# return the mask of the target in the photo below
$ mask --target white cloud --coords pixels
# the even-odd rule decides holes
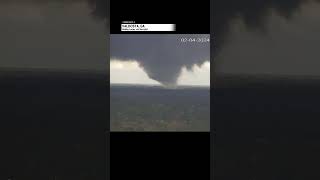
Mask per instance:
[[[111,60],[110,65],[110,82],[113,83],[137,84],[146,84],[159,85],[159,83],[149,78],[148,76],[139,65],[136,61],[132,60],[132,61]]]
[[[141,84],[160,85],[157,81],[150,79],[138,62],[133,60],[129,61],[125,61],[114,59],[110,61],[110,82],[113,83],[137,84]],[[192,71],[188,71],[185,67],[181,69],[181,73],[178,79],[178,85],[197,85],[210,86],[210,63],[211,62],[207,61],[200,66],[194,65]]]
[[[183,68],[180,75],[178,79],[178,84],[183,85],[197,85],[210,86],[210,63],[211,62],[207,61],[200,66],[195,65],[193,66],[192,71],[188,71],[185,67]]]

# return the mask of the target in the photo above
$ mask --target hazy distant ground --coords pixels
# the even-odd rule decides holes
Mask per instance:
[[[110,92],[110,101],[111,131],[209,131],[210,127],[210,91],[209,87],[180,87],[176,89],[166,89],[160,86],[141,86],[119,85],[111,85]]]

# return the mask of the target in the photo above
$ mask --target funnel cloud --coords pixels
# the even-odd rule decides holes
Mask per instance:
[[[190,71],[194,65],[201,65],[206,61],[210,61],[210,47],[209,42],[194,42],[201,39],[204,40],[209,38],[209,35],[204,34],[198,35],[195,34],[191,35],[159,34],[161,35],[149,34],[113,34],[110,38],[110,51],[111,59],[123,60],[126,61],[133,60],[137,61],[151,79],[155,80],[166,86],[176,86],[178,78],[183,67],[186,67]],[[186,40],[185,43],[181,41]]]

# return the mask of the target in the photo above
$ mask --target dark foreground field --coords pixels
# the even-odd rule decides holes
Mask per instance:
[[[180,87],[176,89],[168,89],[158,86],[141,86],[119,85],[111,85],[110,97],[111,129],[113,131],[209,131],[210,127],[210,91],[208,87]]]
[[[106,75],[100,74],[77,73],[18,71],[0,72],[0,168],[0,177],[6,179],[10,176],[22,179],[52,179],[55,174],[57,179],[91,179],[105,179],[106,171],[106,140],[104,132],[108,125],[108,88]]]
[[[291,78],[287,79],[271,78],[260,79],[240,78],[233,77],[231,78],[221,78],[216,80],[212,98],[212,128],[215,132],[213,151],[214,165],[214,175],[217,180],[251,179],[260,180],[283,180],[320,179],[320,81],[300,78]]]

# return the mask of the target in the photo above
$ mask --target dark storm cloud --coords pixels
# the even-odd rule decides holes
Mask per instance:
[[[253,0],[234,1],[230,0],[222,1],[218,0],[213,3],[213,16],[212,29],[214,33],[214,69],[215,77],[225,74],[248,74],[260,77],[266,75],[286,77],[307,76],[320,76],[319,69],[319,49],[318,51],[320,36],[320,6],[319,1],[309,0],[287,0],[283,1],[267,0],[261,1],[257,3]]]
[[[211,30],[214,35],[214,46],[212,46],[215,52],[214,55],[216,56],[219,51],[222,47],[230,30],[230,25],[235,18],[240,18],[245,24],[249,28],[253,30],[263,30],[266,23],[266,19],[273,9],[278,15],[279,15],[289,20],[299,9],[303,3],[309,2],[311,0],[260,0],[262,1],[254,0],[215,0],[211,5]]]
[[[109,2],[111,1],[107,0],[87,0],[90,7],[91,7],[92,11],[92,15],[97,18],[100,19],[104,20],[108,23],[106,24],[109,25],[109,15],[110,9]]]
[[[147,34],[137,35],[128,35],[122,34],[120,35],[111,35],[110,40],[110,52],[111,58],[123,60],[137,60],[149,77],[165,85],[175,85],[180,74],[181,68],[185,66],[186,68],[191,69],[194,64],[200,65],[207,60],[209,60],[210,52],[210,45],[206,42],[201,43],[199,42],[188,42],[182,43],[180,38],[209,38],[209,35],[168,35],[164,34],[156,35]]]
[[[0,31],[0,68],[39,68],[59,70],[68,70],[103,71],[107,71],[108,67],[107,44],[106,40],[108,34],[105,21],[108,19],[107,4],[107,0],[11,0],[0,0]]]

